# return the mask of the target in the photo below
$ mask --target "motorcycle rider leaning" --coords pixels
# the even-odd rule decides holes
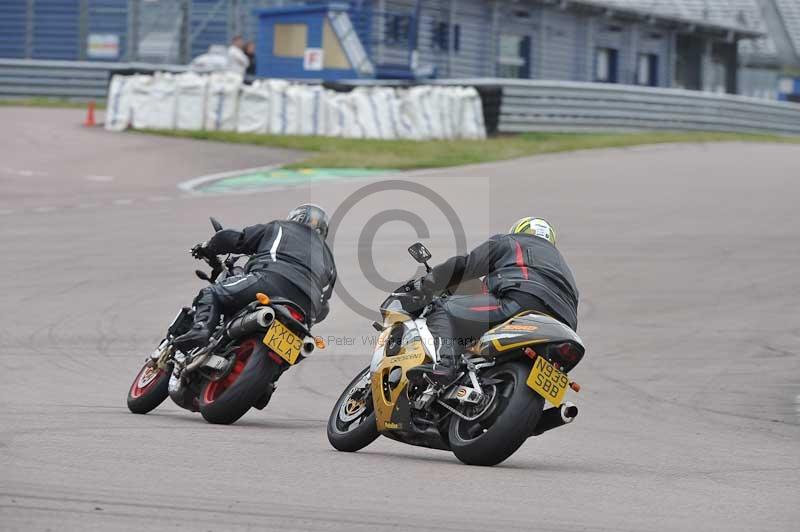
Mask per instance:
[[[436,366],[419,366],[417,378],[427,374],[435,382],[442,384],[448,383],[456,376],[457,358],[469,344],[476,340],[491,328],[525,311],[532,311],[546,314],[577,330],[577,308],[579,296],[573,276],[565,260],[556,247],[556,233],[548,222],[539,218],[527,217],[519,220],[511,227],[508,234],[495,235],[466,255],[453,257],[432,269],[416,286],[412,295],[427,301],[437,292],[483,276],[485,293],[476,295],[456,295],[436,300],[434,309],[427,319],[428,328],[437,341],[440,364]]]
[[[234,276],[204,288],[195,299],[194,324],[189,331],[175,340],[176,347],[184,351],[206,345],[220,319],[220,313],[232,314],[256,299],[256,294],[261,292],[273,298],[286,298],[302,309],[308,325],[322,321],[328,315],[329,302],[337,274],[332,254],[325,241],[328,231],[328,216],[321,207],[311,204],[303,204],[292,210],[285,221],[276,221],[247,227],[240,231],[229,229],[218,231],[208,242],[194,246],[192,253],[196,256],[232,253],[250,255],[243,275]]]

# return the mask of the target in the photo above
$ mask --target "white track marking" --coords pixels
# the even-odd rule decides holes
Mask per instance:
[[[133,199],[117,199],[112,201],[112,204],[117,205],[129,205],[133,203]]]
[[[148,201],[155,202],[161,202],[170,201],[174,198],[167,196],[152,196],[147,198]]]
[[[115,178],[113,176],[95,175],[90,175],[85,177],[86,180],[96,182],[109,182],[114,180]]]
[[[51,212],[56,210],[56,207],[50,206],[41,206],[33,208],[33,212],[42,213],[46,213]]]
[[[76,204],[76,208],[81,209],[85,209],[97,207],[100,204],[96,203],[92,203],[88,202],[89,203],[81,203],[77,205]]]
[[[0,215],[6,215],[14,213],[15,211],[11,209],[0,209]]]
[[[202,176],[185,181],[178,184],[178,189],[185,192],[195,192],[196,188],[204,184],[223,179],[250,173],[262,172],[266,172],[280,168],[282,164],[274,165],[259,167],[237,170]]]
[[[49,175],[48,172],[37,171],[28,169],[15,169],[6,167],[1,169],[4,172],[9,174],[16,175],[24,177],[43,176]]]

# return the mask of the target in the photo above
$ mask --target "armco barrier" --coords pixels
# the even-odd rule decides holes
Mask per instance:
[[[800,135],[800,105],[733,95],[707,93],[677,89],[650,88],[608,84],[529,80],[484,79],[445,80],[445,82],[480,87],[501,85],[503,94],[499,112],[498,131],[502,133],[545,131],[638,131],[649,130],[708,131]]]
[[[164,71],[179,72],[187,69],[183,65],[156,65],[144,63],[126,63],[36,60],[0,59],[0,98],[9,97],[33,97],[66,98],[85,100],[102,98],[106,96],[110,75],[114,72],[124,73]]]

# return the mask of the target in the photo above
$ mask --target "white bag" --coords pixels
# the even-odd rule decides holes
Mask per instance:
[[[434,112],[435,108],[434,96],[432,92],[432,87],[428,86],[417,86],[410,89],[407,95],[407,108],[406,115],[412,125],[416,138],[420,140],[432,139],[441,137],[441,126],[437,123],[438,115]]]
[[[143,129],[148,127],[150,90],[153,83],[153,76],[136,74],[129,78],[130,89],[131,93],[131,126],[135,129]]]
[[[252,85],[244,85],[241,90],[239,102],[237,126],[236,131],[242,133],[267,133],[269,125],[271,93],[268,86],[260,80],[256,80]]]
[[[459,90],[461,107],[458,115],[459,119],[459,124],[458,129],[461,138],[472,139],[485,139],[487,135],[485,126],[482,103],[479,93],[474,87],[464,87]]]
[[[371,99],[371,88],[359,87],[351,91],[349,95],[352,107],[355,113],[355,119],[364,138],[373,139],[377,139],[382,138],[381,124],[377,116],[377,110],[374,103]]]
[[[360,138],[364,135],[355,120],[355,114],[349,94],[331,91],[327,91],[324,101],[324,117],[325,129],[321,134],[332,137]]]
[[[269,92],[270,103],[269,108],[269,115],[267,132],[273,134],[286,134],[287,124],[287,103],[286,92],[291,84],[284,80],[271,79],[265,81],[263,85]]]
[[[372,111],[372,115],[379,138],[384,139],[394,139],[399,138],[399,108],[397,95],[394,88],[384,87],[374,87],[369,89],[368,96]]]
[[[191,72],[187,72],[176,76],[176,81],[178,96],[176,107],[176,115],[175,128],[182,130],[189,130],[198,131],[203,129],[207,86],[208,82],[208,77]]]
[[[110,83],[107,99],[107,108],[105,114],[105,119],[104,128],[109,131],[122,131],[129,127],[131,122],[132,108],[132,88],[131,77],[119,75],[114,75]]]
[[[239,90],[242,84],[242,77],[235,72],[212,73],[209,79],[206,103],[205,120],[205,129],[213,131],[235,131],[236,126]]]
[[[419,129],[415,124],[415,112],[413,109],[413,103],[409,96],[409,89],[397,89],[395,92],[395,98],[393,102],[393,114],[397,128],[398,135],[398,139],[419,140],[423,138]]]
[[[170,130],[174,128],[175,122],[177,88],[173,73],[156,73],[152,78],[150,85],[145,107],[138,114],[138,119],[143,121],[143,125],[136,127]]]

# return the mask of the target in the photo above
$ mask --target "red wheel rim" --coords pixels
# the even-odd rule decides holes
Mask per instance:
[[[130,390],[130,396],[135,399],[142,397],[159,382],[165,371],[149,365],[145,365],[136,376]]]
[[[206,387],[203,396],[204,403],[208,404],[212,403],[234,384],[244,370],[247,362],[254,351],[256,346],[256,341],[251,339],[244,342],[236,348],[236,360],[232,369],[228,376],[218,381],[210,382]]]

